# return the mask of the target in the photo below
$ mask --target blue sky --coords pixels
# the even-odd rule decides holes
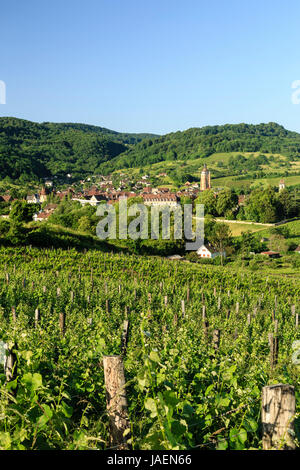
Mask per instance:
[[[207,125],[244,122],[250,123],[277,122],[292,130],[300,131],[300,105],[292,104],[292,82],[300,79],[300,2],[296,0],[217,0],[210,2],[199,0],[46,0],[11,0],[1,4],[0,11],[1,22],[0,37],[0,80],[5,81],[7,89],[6,105],[0,104],[0,116],[14,116],[35,121],[84,122],[120,131],[164,133]]]

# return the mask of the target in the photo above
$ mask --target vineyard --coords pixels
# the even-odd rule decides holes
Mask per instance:
[[[124,365],[129,428],[123,434],[130,449],[262,449],[261,402],[262,390],[265,385],[282,383],[295,386],[296,408],[294,441],[298,447],[300,402],[299,391],[299,367],[293,360],[293,342],[300,339],[298,324],[300,283],[296,280],[283,278],[279,280],[245,270],[235,272],[227,268],[118,253],[52,249],[44,250],[29,248],[0,248],[0,341],[7,346],[3,349],[0,376],[0,449],[32,449],[101,450],[113,448],[107,408],[103,358],[109,356],[120,356]],[[4,367],[5,355],[9,354],[12,366],[8,374]]]

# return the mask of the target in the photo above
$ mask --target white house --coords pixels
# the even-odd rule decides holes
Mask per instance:
[[[168,205],[169,206],[179,206],[179,199],[176,194],[172,193],[167,193],[169,194],[144,194],[142,195],[144,202],[145,205],[158,206]]]
[[[226,257],[226,253],[225,251],[221,252],[215,249],[215,248],[208,244],[207,245],[203,244],[197,251],[197,254],[202,258],[209,258],[213,259],[219,256],[223,256],[224,259]]]
[[[40,203],[40,198],[38,194],[34,194],[32,195],[28,195],[26,199],[27,203],[33,203],[35,204]]]
[[[285,187],[285,182],[282,178],[279,183],[279,191],[280,191],[284,190],[286,186]]]

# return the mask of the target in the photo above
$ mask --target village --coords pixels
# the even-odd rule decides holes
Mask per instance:
[[[95,182],[93,176],[74,184],[69,184],[62,188],[51,179],[45,179],[41,189],[33,193],[27,194],[26,199],[27,204],[35,205],[36,209],[32,218],[34,222],[45,222],[52,216],[60,203],[65,200],[77,202],[82,206],[91,206],[95,208],[102,203],[114,204],[125,198],[141,198],[146,206],[160,207],[165,206],[173,208],[185,202],[194,203],[200,195],[208,191],[212,193],[214,198],[218,197],[223,188],[212,189],[211,172],[204,163],[199,183],[186,181],[182,186],[176,190],[159,185],[155,186],[151,183],[150,177],[146,174],[141,176],[137,181],[132,181],[121,173],[118,180],[112,175],[105,176],[101,174]],[[197,250],[197,255],[201,258],[214,259],[218,257],[226,258],[226,250],[217,248],[210,243],[206,243]],[[236,211],[243,207],[249,195],[239,194],[236,201]],[[280,257],[280,251],[266,250],[259,253],[271,259]],[[0,196],[0,202],[8,204],[13,203],[14,199],[8,192]],[[278,185],[278,194],[286,189],[285,181],[281,179]],[[172,255],[169,259],[182,259],[181,255]],[[157,177],[166,177],[167,173],[161,173]],[[238,221],[229,220],[225,222],[234,223]],[[295,251],[300,253],[300,248],[296,247]],[[66,178],[70,179],[72,175],[68,174]],[[267,243],[267,238],[260,241]],[[2,215],[3,218],[8,218],[8,215]],[[222,222],[222,218],[216,220]]]

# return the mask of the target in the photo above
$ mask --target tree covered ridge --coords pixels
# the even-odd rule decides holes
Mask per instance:
[[[274,123],[266,124],[228,124],[220,126],[207,126],[200,128],[192,128],[185,131],[180,131],[159,137],[148,139],[138,143],[133,147],[109,162],[102,165],[101,168],[108,171],[121,168],[142,166],[155,163],[166,160],[168,161],[192,159],[202,157],[206,157],[216,152],[253,152],[280,153],[294,158],[300,154],[300,134],[287,130],[281,125]]]
[[[280,153],[294,158],[300,154],[300,134],[286,130],[283,126],[273,123],[255,125],[251,124],[228,124],[221,126],[208,126],[170,133],[163,136],[148,134],[137,134],[121,133],[97,126],[77,123],[37,123],[12,117],[1,117],[0,122],[0,178],[8,177],[26,181],[38,178],[65,175],[69,172],[78,179],[94,173],[109,173],[117,169],[143,166],[163,161],[183,160],[209,156],[216,152],[262,152]]]
[[[8,176],[14,179],[22,178],[26,180],[71,173],[78,177],[97,172],[100,164],[109,160],[126,151],[129,145],[133,145],[146,137],[148,134],[137,134],[121,133],[100,127],[85,124],[67,123],[37,123],[11,117],[1,117],[0,122],[0,178]]]

